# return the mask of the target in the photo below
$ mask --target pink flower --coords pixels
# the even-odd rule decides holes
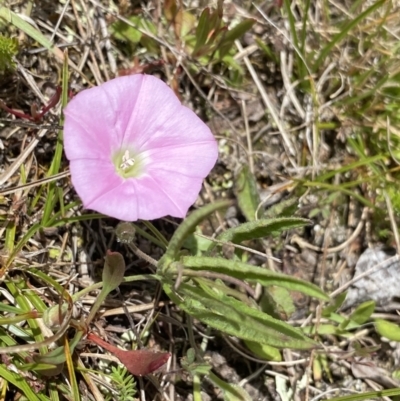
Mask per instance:
[[[193,111],[182,105],[171,89],[160,79],[147,75],[134,75],[113,79],[97,87],[85,90],[74,97],[65,109],[64,138],[65,152],[69,160],[72,182],[85,207],[118,219],[128,221],[156,219],[166,215],[184,217],[190,207],[195,201],[201,188],[202,182],[215,164],[218,154],[217,144],[210,130],[196,115]]]

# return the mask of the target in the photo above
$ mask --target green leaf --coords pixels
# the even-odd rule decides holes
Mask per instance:
[[[38,364],[46,364],[53,365],[57,366],[62,364],[66,361],[65,348],[64,346],[59,346],[53,350],[43,355],[34,355],[32,360]],[[74,337],[69,344],[69,349],[72,354],[75,348],[82,338],[84,333],[81,331],[77,331]]]
[[[373,399],[382,399],[382,397],[391,397],[395,396],[400,395],[400,388],[394,388],[396,389],[382,390],[366,392],[362,392],[361,394],[355,394],[339,397],[330,398],[329,401],[363,401]]]
[[[396,324],[381,319],[377,319],[375,322],[375,327],[378,333],[392,341],[395,341],[400,342],[400,327]]]
[[[22,18],[17,14],[10,10],[6,7],[0,5],[0,18],[13,25],[24,32],[27,35],[44,47],[49,50],[53,52],[60,60],[63,60],[63,54],[61,50],[56,47],[37,29],[31,25]]]
[[[190,234],[186,239],[183,245],[183,247],[189,250],[192,255],[200,256],[204,253],[208,251],[208,250],[214,243],[213,241],[209,239],[202,236],[198,236],[194,234]],[[195,231],[201,233],[199,229]]]
[[[151,37],[145,34],[146,31],[152,34],[157,34],[157,27],[148,20],[145,21],[144,19],[138,16],[130,16],[127,20],[123,21],[119,20],[111,25],[111,31],[113,35],[116,39],[126,43],[133,50],[137,45],[139,43],[146,48],[148,52],[154,53],[155,51],[157,54],[158,44]]]
[[[10,370],[6,368],[2,365],[0,365],[0,377],[4,378],[8,382],[12,384],[17,388],[31,401],[48,401],[49,399],[48,397],[35,393],[31,387],[27,382],[21,375]]]
[[[237,177],[235,191],[238,202],[239,207],[245,217],[248,221],[252,221],[256,219],[256,214],[257,208],[260,203],[260,199],[255,178],[253,174],[250,171],[249,167],[246,164],[240,171]]]
[[[200,361],[196,361],[196,353],[194,349],[192,348],[188,348],[186,356],[181,359],[181,364],[182,368],[188,371],[192,376],[197,375],[208,375],[211,369],[211,365],[207,363],[202,360]]]
[[[341,293],[343,294],[339,294],[333,301],[333,304],[329,305],[322,310],[322,316],[328,318],[332,315],[331,314],[335,312],[341,307],[345,300],[347,294],[345,293]]]
[[[55,365],[40,363],[41,364],[35,363],[28,363],[30,364],[26,364],[20,365],[18,367],[19,369],[25,371],[32,371],[44,373],[47,375],[45,376],[51,376],[56,375],[53,373],[58,371],[57,375],[61,372],[64,368],[64,364],[61,364],[57,366]]]
[[[268,219],[263,219],[242,224],[227,230],[218,237],[218,240],[228,242],[240,243],[246,240],[251,240],[266,237],[270,235],[276,236],[286,230],[301,227],[310,224],[310,220],[302,218],[293,217],[289,218],[283,217],[284,218]]]
[[[86,325],[89,325],[94,318],[97,312],[106,298],[110,292],[114,290],[121,284],[124,279],[125,267],[125,263],[124,259],[120,253],[116,252],[107,251],[107,256],[106,254],[102,278],[102,288],[95,301],[91,308],[90,312],[85,321]]]
[[[253,399],[244,388],[236,384],[230,384],[231,389],[229,390],[231,391],[226,391],[226,390],[223,392],[225,401],[253,401]]]
[[[34,355],[33,358],[34,362],[38,364],[45,364],[53,366],[57,366],[62,364],[65,363],[66,358],[65,353],[65,347],[63,346],[59,346],[53,350],[43,355]]]
[[[319,53],[319,55],[313,66],[313,71],[316,72],[318,71],[321,65],[327,58],[327,57],[334,47],[338,45],[344,38],[348,37],[349,31],[357,26],[361,21],[367,17],[376,10],[383,6],[386,0],[379,0],[373,4],[363,12],[350,20],[347,25],[342,27],[339,31],[328,43]]]
[[[229,51],[234,43],[234,41],[240,38],[248,31],[252,28],[256,21],[255,19],[246,19],[241,22],[231,29],[226,31],[225,32],[218,46],[220,58],[223,58]]]
[[[104,282],[102,291],[107,291],[108,293],[116,289],[120,285],[123,280],[126,268],[124,258],[120,253],[108,251],[105,260],[102,278],[103,284]]]
[[[264,290],[264,293],[261,299],[261,307],[263,311],[275,317],[283,319],[281,320],[286,320],[294,313],[296,309],[294,305],[293,300],[288,290],[285,288],[277,286],[270,286]]]
[[[258,357],[269,361],[273,361],[278,362],[282,361],[282,357],[280,351],[276,348],[257,342],[246,340],[248,341],[244,341],[248,349],[251,351]]]
[[[360,325],[365,323],[371,316],[374,311],[375,307],[375,302],[373,301],[367,301],[358,306],[356,310],[351,314],[350,319]]]
[[[200,48],[206,43],[208,35],[211,30],[210,19],[210,8],[206,7],[202,12],[200,16],[195,35],[196,39],[196,43],[192,54],[195,57]]]
[[[45,310],[42,317],[44,323],[48,328],[52,328],[59,327],[66,315],[67,315],[69,306],[66,302],[61,305],[55,305]]]
[[[132,16],[127,19],[132,23],[132,25],[120,20],[118,20],[111,25],[111,32],[116,39],[123,41],[128,41],[135,44],[139,43],[142,37],[142,35],[140,31],[132,26],[133,25],[140,26],[141,21],[140,17],[136,16]]]
[[[317,326],[315,325],[303,327],[303,332],[307,334],[308,335],[313,336],[317,334],[322,335],[337,335],[339,331],[337,327],[337,326],[330,324],[321,324]]]
[[[292,197],[290,198],[282,201],[274,205],[269,208],[264,213],[264,218],[269,219],[269,218],[284,217],[289,217],[293,216],[297,209],[298,202],[299,202],[297,197]]]
[[[264,286],[274,285],[285,288],[289,290],[298,291],[310,296],[327,301],[329,298],[320,288],[313,284],[282,273],[272,271],[265,268],[258,267],[234,260],[228,260],[223,258],[213,257],[196,257],[188,256],[182,258],[181,263],[187,268],[198,270],[209,270],[228,275],[251,282],[258,283]],[[179,269],[180,265],[172,263],[171,268]]]
[[[216,293],[212,289],[206,290],[182,282],[179,288],[179,296],[173,291],[172,286],[168,284],[164,284],[163,288],[166,293],[177,306],[195,318],[210,326],[227,334],[235,336],[244,340],[248,340],[278,348],[307,349],[318,347],[318,344],[304,335],[300,330],[294,328],[288,324],[275,319],[264,313],[254,308],[250,307],[235,299],[227,296],[220,292]]]
[[[53,46],[51,42],[38,30],[23,19],[17,14],[5,7],[0,7],[0,18],[4,19],[4,20],[18,28],[40,44],[49,50],[51,50]]]
[[[224,399],[226,401],[251,401],[253,400],[247,392],[241,387],[235,384],[229,383],[221,379],[210,370],[208,378],[211,382],[222,390]]]
[[[169,264],[173,261],[177,260],[180,251],[186,239],[194,232],[197,225],[208,216],[217,210],[228,207],[231,203],[230,201],[223,200],[225,201],[214,202],[195,211],[188,216],[180,225],[175,232],[170,241],[166,252],[159,262],[159,269],[163,270],[167,269]]]
[[[256,20],[254,19],[245,19],[231,29],[228,30],[225,34],[222,41],[220,42],[223,44],[227,42],[232,42],[242,37],[245,33],[251,29],[256,22]]]

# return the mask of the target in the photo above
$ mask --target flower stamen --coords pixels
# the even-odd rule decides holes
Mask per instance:
[[[123,156],[122,157],[122,162],[120,165],[120,169],[124,171],[128,168],[133,166],[135,163],[135,159],[129,156],[129,150],[126,150]]]

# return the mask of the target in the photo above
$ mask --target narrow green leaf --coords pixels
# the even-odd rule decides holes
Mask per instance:
[[[15,246],[10,254],[4,267],[4,270],[8,270],[8,269],[12,264],[15,258],[24,246],[28,241],[37,232],[41,227],[41,223],[37,223],[32,225],[19,241]]]
[[[377,319],[375,322],[375,327],[378,333],[384,337],[388,338],[390,340],[400,342],[400,329],[399,325],[381,319]]]
[[[194,232],[197,225],[208,216],[214,212],[218,210],[223,208],[227,208],[232,202],[224,200],[212,203],[197,210],[192,213],[183,221],[175,232],[170,241],[166,252],[159,262],[159,269],[163,270],[166,269],[171,262],[177,259],[179,252],[184,242],[188,236]]]
[[[314,72],[318,71],[321,65],[327,58],[327,57],[334,47],[338,45],[343,39],[347,37],[349,32],[358,25],[361,21],[367,17],[376,10],[385,4],[386,0],[379,0],[353,19],[351,19],[349,23],[341,29],[340,29],[339,33],[334,36],[322,50],[314,64],[313,68]]]
[[[53,350],[43,355],[34,355],[33,358],[36,364],[44,364],[53,366],[53,367],[64,363],[66,359],[65,354],[65,347],[63,346],[59,346]]]
[[[237,261],[214,257],[196,257],[188,256],[182,258],[181,263],[187,268],[198,270],[209,270],[229,275],[250,282],[259,283],[264,286],[274,285],[285,288],[289,290],[298,291],[310,296],[327,301],[329,298],[320,288],[313,284],[282,273],[272,271],[267,269]],[[173,264],[170,266],[179,269],[178,265]]]
[[[74,401],[79,401],[81,400],[80,393],[81,393],[79,388],[73,363],[71,350],[69,348],[69,343],[67,338],[64,338],[64,341],[66,353],[65,352],[66,358],[66,363],[69,375],[69,379],[70,385],[72,392],[72,397]]]
[[[33,26],[28,23],[17,14],[7,8],[2,6],[0,9],[0,18],[4,19],[7,22],[13,25],[25,33],[40,44],[49,50],[51,50],[53,45],[44,35]]]
[[[224,401],[251,401],[253,400],[247,392],[241,387],[237,385],[229,383],[221,379],[211,371],[210,371],[208,375],[208,379],[214,384],[221,389],[223,393]]]
[[[207,6],[202,12],[200,16],[195,35],[196,39],[196,43],[192,54],[194,56],[196,56],[199,49],[206,43],[208,35],[211,29],[210,22],[210,10]]]
[[[232,335],[245,340],[253,341],[279,348],[308,349],[318,347],[317,343],[303,335],[301,331],[258,310],[250,307],[232,298],[220,293],[215,293],[213,298],[210,292],[206,292],[202,289],[192,286],[188,284],[182,283],[179,288],[180,297],[173,291],[170,285],[164,283],[164,291],[176,304],[179,307],[187,313],[216,329],[227,334]]]
[[[247,340],[248,341],[244,341],[248,349],[254,353],[257,357],[270,361],[280,362],[282,359],[281,353],[277,348],[269,346],[270,345],[261,344],[258,342],[251,341]]]
[[[229,51],[233,47],[234,41],[242,37],[246,32],[250,30],[256,21],[257,20],[251,19],[245,19],[238,24],[230,30],[225,31],[221,41],[220,42],[217,47],[219,54],[221,60]]]
[[[351,314],[350,319],[358,324],[363,324],[370,319],[371,316],[374,311],[375,307],[375,302],[373,301],[367,301],[358,306],[355,311]]]
[[[218,33],[221,28],[222,16],[218,9],[216,10],[212,8],[210,9],[209,22],[209,33],[210,33],[214,32],[214,36],[213,34],[210,38],[208,38],[209,43],[216,37],[216,33]]]
[[[5,239],[4,247],[7,252],[12,252],[14,247],[16,234],[16,225],[14,221],[10,221],[7,225]]]
[[[246,164],[240,171],[237,177],[235,188],[235,191],[238,202],[239,207],[245,217],[246,217],[247,221],[254,221],[256,218],[256,214],[257,208],[260,203],[260,199],[255,178],[253,174],[250,171],[249,167]]]
[[[12,384],[17,388],[31,401],[40,401],[49,400],[48,397],[43,396],[35,393],[25,379],[19,374],[7,369],[2,365],[0,365],[0,377],[3,377],[7,381]]]
[[[61,365],[66,362],[65,348],[64,346],[60,346],[55,349],[43,355],[34,355],[33,359],[35,363],[40,364],[47,364],[55,366]],[[82,338],[84,333],[81,331],[77,331],[74,337],[69,344],[69,349],[70,353],[74,352],[75,348]]]
[[[287,230],[304,226],[310,224],[310,220],[302,218],[293,217],[289,218],[283,217],[284,218],[267,219],[263,219],[242,224],[236,227],[230,229],[221,234],[218,238],[218,240],[222,241],[238,243],[248,240],[263,238],[272,235],[277,235]]]
[[[92,306],[88,316],[85,321],[86,325],[89,325],[94,318],[97,312],[106,298],[110,292],[114,290],[121,284],[124,279],[125,267],[125,263],[124,259],[120,253],[108,251],[105,260],[102,278],[103,281],[101,290]]]
[[[63,54],[60,49],[54,46],[40,31],[20,17],[19,15],[10,10],[6,7],[0,5],[0,18],[13,25],[22,31],[27,35],[44,47],[53,52],[61,61],[63,58]]]
[[[328,307],[323,308],[322,312],[322,316],[328,318],[330,318],[330,315],[335,312],[338,311],[344,302],[346,298],[346,293],[341,293],[343,294],[340,294],[334,299],[332,304],[327,306]]]
[[[225,391],[223,392],[224,396],[224,401],[252,401],[254,400],[248,393],[245,389],[237,384],[230,384],[230,387],[229,391]]]
[[[224,35],[223,40],[222,38],[221,44],[223,44],[227,42],[232,42],[242,37],[246,32],[250,30],[257,20],[253,19],[245,19],[231,29],[228,30]]]
[[[400,395],[400,388],[394,388],[396,389],[382,390],[374,391],[359,393],[361,394],[354,394],[346,396],[330,398],[329,401],[363,401],[377,398],[382,399],[382,397],[391,397],[395,396]]]
[[[62,73],[62,85],[61,102],[62,108],[63,110],[66,106],[68,102],[69,80],[68,59],[68,54],[66,50],[64,53],[64,57]],[[60,126],[63,126],[63,119],[64,121],[63,115],[60,120]]]
[[[366,155],[359,155],[360,159],[352,163],[349,163],[341,167],[328,172],[319,176],[315,178],[315,182],[319,182],[323,183],[323,182],[327,181],[333,177],[338,174],[343,174],[347,172],[356,170],[360,167],[364,166],[368,166],[370,167],[374,164],[380,162],[384,160],[386,156],[382,154],[378,154],[380,155],[376,155],[369,157],[364,156]]]
[[[63,364],[62,364],[58,366],[49,364],[39,363],[41,364],[35,363],[28,363],[30,364],[26,364],[20,365],[18,367],[19,369],[25,371],[46,372],[52,372],[58,369],[63,369]]]

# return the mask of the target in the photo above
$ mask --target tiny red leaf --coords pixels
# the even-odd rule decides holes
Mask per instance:
[[[165,364],[171,356],[170,353],[153,352],[146,350],[131,350],[133,351],[122,350],[106,342],[93,333],[89,333],[87,336],[88,340],[102,347],[117,357],[132,375],[137,376],[145,376],[155,371]]]

